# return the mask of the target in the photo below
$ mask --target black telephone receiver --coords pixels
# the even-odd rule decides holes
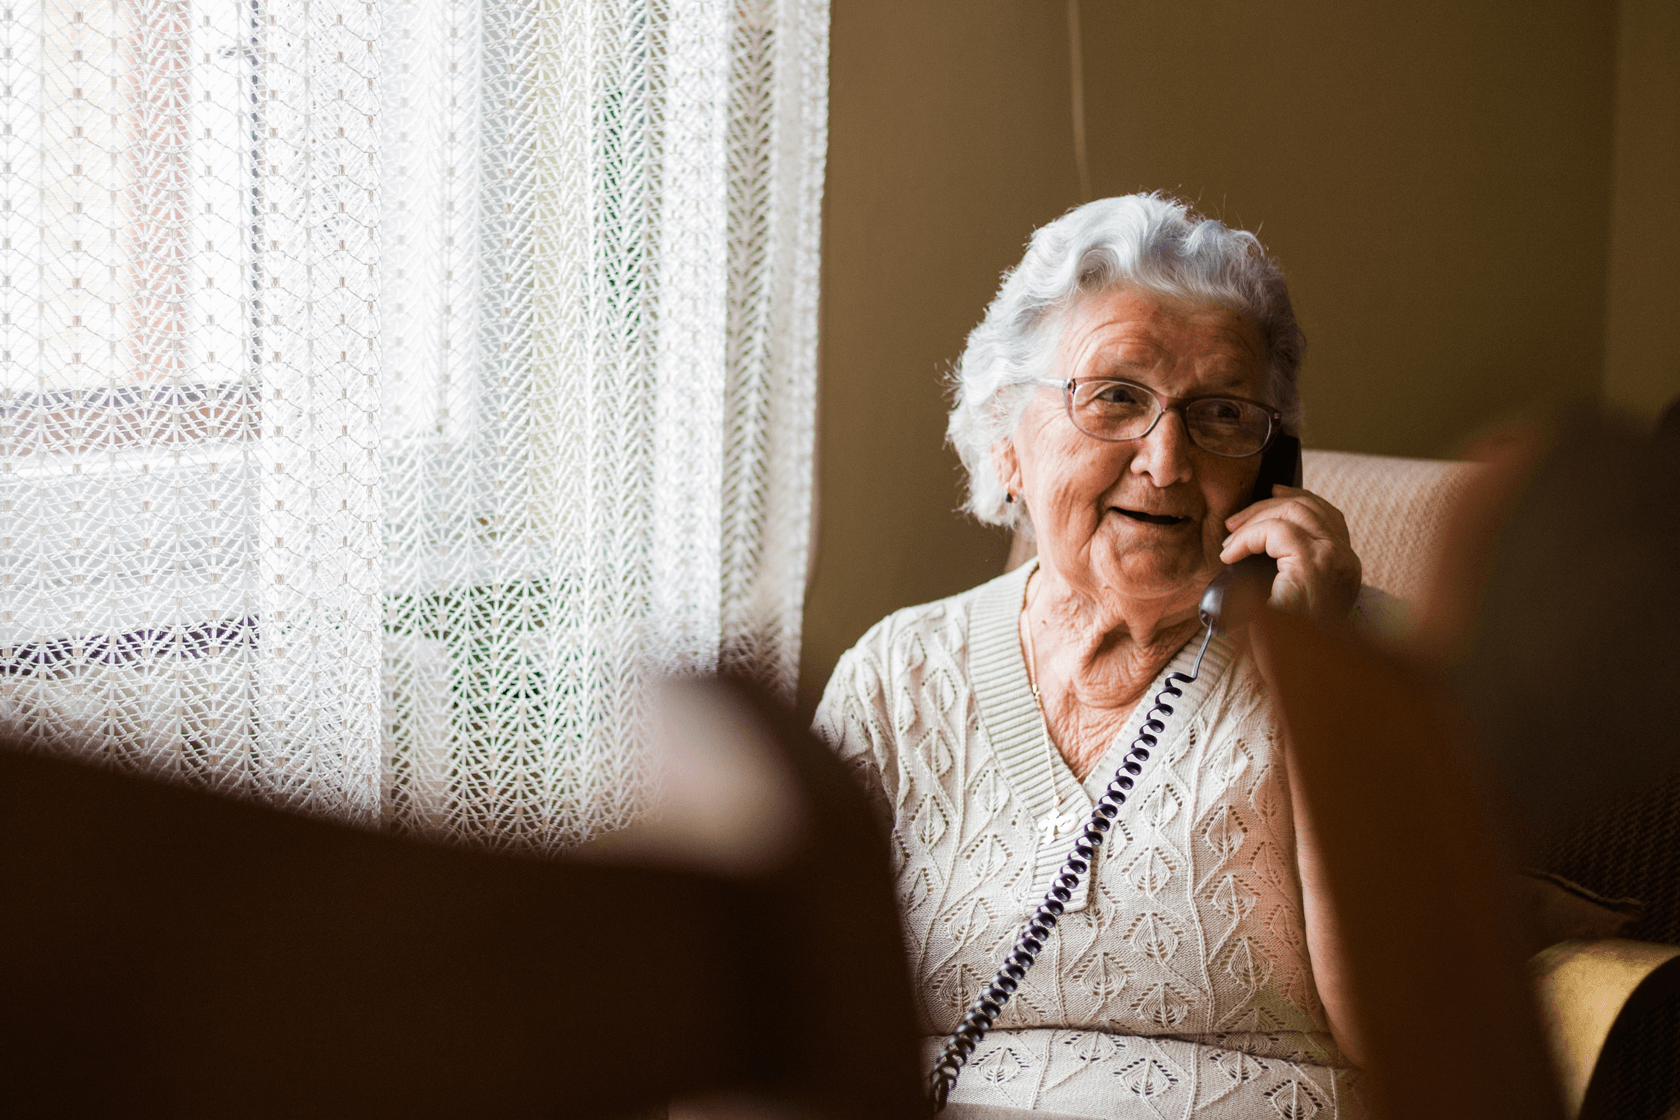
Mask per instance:
[[[1270,597],[1270,591],[1277,574],[1277,563],[1269,556],[1262,554],[1247,557],[1228,567],[1210,583],[1199,605],[1198,615],[1203,624],[1215,630],[1228,630],[1236,619],[1227,616],[1234,607],[1237,614],[1243,614]],[[1263,454],[1258,478],[1248,504],[1272,497],[1273,485],[1302,486],[1301,444],[1297,437],[1281,432]]]
[[[1298,488],[1302,485],[1303,473],[1301,443],[1297,437],[1280,432],[1262,455],[1259,475],[1250,498],[1250,504],[1272,497],[1272,487],[1279,484]]]

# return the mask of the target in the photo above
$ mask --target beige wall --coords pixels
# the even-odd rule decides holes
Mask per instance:
[[[896,607],[938,598],[998,572],[1008,548],[1004,538],[955,514],[961,496],[955,456],[943,447],[944,405],[941,376],[1033,228],[1079,202],[1073,162],[1067,47],[1060,5],[1042,0],[837,0],[832,9],[829,154],[824,209],[817,553],[806,607],[800,695],[812,707],[835,660],[869,625]]]
[[[1286,267],[1310,344],[1303,380],[1309,446],[1414,455],[1446,455],[1468,435],[1531,402],[1600,392],[1607,339],[1627,353],[1624,398],[1656,398],[1675,344],[1605,312],[1614,166],[1619,231],[1636,229],[1640,209],[1666,201],[1672,230],[1675,148],[1639,139],[1669,117],[1625,127],[1612,148],[1618,34],[1613,5],[1591,2],[1253,4],[1216,0],[1147,4],[1083,0],[1086,117],[1094,194],[1166,188],[1233,224],[1256,230]],[[806,611],[801,703],[812,706],[838,654],[889,610],[956,592],[998,572],[1007,542],[954,512],[961,498],[956,457],[944,446],[941,377],[1031,230],[1081,200],[1073,162],[1066,7],[1059,0],[833,0],[829,165],[825,203],[818,551]],[[1653,260],[1633,232],[1618,235],[1617,282],[1654,303],[1653,282],[1680,253]],[[1639,91],[1673,78],[1675,54],[1650,48]],[[1652,26],[1672,28],[1673,0],[1632,0]]]
[[[1461,2],[1255,4],[1194,0],[1165,4],[1087,2],[1085,25],[1094,187],[1105,194],[1158,186],[1179,191],[1232,224],[1257,230],[1287,271],[1309,346],[1302,382],[1308,446],[1409,455],[1445,455],[1470,431],[1531,397],[1595,393],[1600,379],[1609,197],[1614,44],[1614,6],[1605,3]],[[1183,43],[1179,49],[1131,53],[1126,43]],[[1108,49],[1126,53],[1126,65],[1095,64]]]
[[[1607,318],[1604,360],[1604,397],[1615,406],[1648,420],[1680,395],[1680,0],[1622,0],[1620,7]]]

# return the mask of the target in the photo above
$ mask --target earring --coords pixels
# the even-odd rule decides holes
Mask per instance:
[[[1013,504],[1016,500],[1015,495],[1011,492],[1006,492],[1006,504]]]

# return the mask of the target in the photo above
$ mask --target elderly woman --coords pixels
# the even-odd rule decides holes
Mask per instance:
[[[1307,491],[1282,485],[1255,495],[1263,453],[1298,417],[1295,379],[1303,343],[1282,275],[1255,239],[1153,194],[1093,201],[1039,230],[970,338],[957,370],[949,432],[969,475],[971,513],[1036,539],[1037,558],[986,584],[945,600],[896,612],[875,626],[839,661],[817,715],[817,730],[856,770],[891,820],[898,888],[931,1065],[1060,873],[1085,820],[1122,763],[1169,672],[1190,673],[1201,645],[1197,601],[1223,566],[1260,552],[1277,560],[1272,602],[1323,615],[1347,615],[1360,593],[1360,568],[1340,513]],[[1213,639],[1093,862],[1003,1013],[972,1054],[950,1096],[956,1114],[972,1104],[1077,1116],[1324,1117],[1361,1114],[1349,1091],[1357,1059],[1329,912],[1319,900],[1316,849],[1293,807],[1277,722],[1255,670],[1222,635]]]

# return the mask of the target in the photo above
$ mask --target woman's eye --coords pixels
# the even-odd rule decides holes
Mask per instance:
[[[1202,401],[1200,411],[1205,421],[1218,424],[1240,424],[1246,419],[1246,410],[1241,402],[1215,399]]]
[[[1093,403],[1108,407],[1117,407],[1134,408],[1148,407],[1149,401],[1148,394],[1138,387],[1121,383],[1107,383],[1097,389],[1092,398]]]

